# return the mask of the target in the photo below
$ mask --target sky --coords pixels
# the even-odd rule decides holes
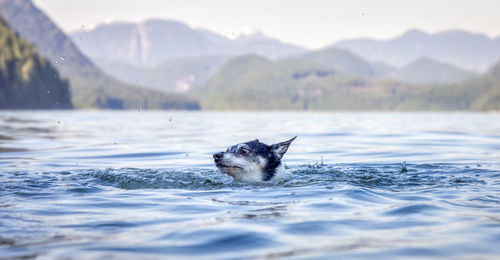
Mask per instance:
[[[104,22],[117,21],[138,22],[153,18],[167,19],[181,21],[195,28],[204,28],[231,38],[247,33],[259,31],[270,37],[311,49],[322,48],[341,40],[364,37],[380,39],[388,39],[399,35],[410,29],[420,29],[430,33],[453,29],[462,29],[495,37],[500,36],[500,1],[496,0],[346,0],[289,0],[285,1],[271,0],[125,0],[34,0],[35,4],[44,11],[66,32],[88,28]]]

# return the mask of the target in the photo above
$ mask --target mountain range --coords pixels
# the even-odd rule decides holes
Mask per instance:
[[[207,30],[192,28],[183,23],[169,20],[152,19],[139,23],[115,22],[101,24],[89,30],[85,29],[74,31],[70,35],[79,48],[89,57],[100,60],[124,62],[136,66],[155,66],[167,60],[205,56],[236,56],[249,53],[253,53],[272,58],[279,58],[303,53],[305,49],[273,39],[267,37],[261,33],[257,33],[250,35],[244,35],[236,39],[231,39]]]
[[[167,60],[205,56],[228,56],[232,57],[249,54],[256,54],[274,60],[294,56],[305,55],[315,59],[321,59],[322,54],[337,50],[337,58],[341,59],[339,49],[348,50],[359,58],[371,63],[381,62],[399,68],[403,67],[421,58],[426,58],[470,71],[483,72],[495,63],[500,57],[500,37],[492,38],[484,34],[470,32],[462,30],[449,30],[436,33],[427,33],[421,30],[413,29],[397,37],[387,40],[379,40],[366,38],[343,40],[320,50],[312,51],[276,40],[259,33],[244,35],[235,39],[231,39],[205,29],[192,28],[182,22],[167,20],[153,19],[138,23],[116,22],[104,23],[90,29],[86,28],[69,33],[73,40],[82,51],[91,58],[100,60],[125,62],[135,66],[155,66]],[[369,69],[364,65],[365,75]]]
[[[197,102],[183,96],[155,91],[124,83],[103,73],[92,61],[82,54],[76,45],[48,17],[29,0],[0,0],[0,13],[14,30],[35,46],[38,52],[52,62],[57,68],[61,75],[69,80],[73,105],[79,108],[110,108],[114,109],[125,108],[178,108],[189,109],[198,107]]]
[[[334,47],[347,49],[356,54],[371,62],[382,62],[393,66],[400,67],[404,66],[420,58],[425,57],[432,59],[439,62],[444,62],[465,69],[478,72],[482,72],[486,70],[496,62],[500,57],[500,37],[491,38],[483,34],[469,32],[461,30],[450,30],[431,34],[416,29],[408,31],[402,35],[388,40],[378,40],[365,38],[346,40],[335,43]]]
[[[322,50],[307,52],[300,55],[277,60],[293,59],[306,61],[342,73],[367,79],[386,79],[397,80],[409,84],[451,84],[469,79],[478,74],[443,62],[439,62],[428,58],[420,58],[409,64],[400,68],[378,62],[371,63],[347,50],[331,47]],[[148,67],[134,66],[124,62],[111,61],[96,59],[96,64],[107,73],[130,83],[140,84],[147,87],[167,92],[184,93],[204,85],[231,57],[227,56],[200,56],[168,60],[152,68]]]
[[[68,80],[73,105],[78,108],[126,108],[199,109],[200,105],[205,109],[413,109],[497,109],[498,91],[498,75],[499,39],[457,30],[431,34],[416,30],[412,30],[391,40],[358,39],[339,42],[321,50],[309,50],[276,40],[259,33],[230,39],[204,29],[192,28],[180,22],[155,19],[137,23],[118,22],[102,24],[92,28],[83,28],[71,34],[72,40],[29,0],[0,0],[0,13],[17,33],[29,41],[39,54],[52,64],[46,71],[55,68],[62,78]]]
[[[301,59],[288,59],[273,61],[263,57],[251,55],[231,59],[208,81],[206,85],[193,91],[193,95],[199,99],[203,109],[212,110],[249,110],[258,109],[281,110],[496,110],[500,109],[500,61],[486,73],[461,82],[438,86],[434,85],[411,85],[388,79],[361,78],[343,73],[330,68]],[[426,60],[415,62],[427,64]]]
[[[95,59],[96,64],[105,72],[122,80],[133,84],[137,84],[165,92],[173,92],[182,93],[202,85],[214,74],[218,71],[218,69],[231,57],[225,56],[201,56],[197,57],[190,57],[167,60],[154,67],[149,67],[135,66],[125,62]]]
[[[273,60],[292,58],[301,59],[348,74],[365,78],[390,79],[397,80],[409,84],[448,84],[469,79],[495,62],[499,52],[494,40],[482,35],[459,31],[450,31],[434,34],[429,34],[416,30],[412,30],[399,37],[386,42],[367,39],[370,44],[364,44],[365,40],[342,41],[330,47],[312,51],[278,41],[260,34],[245,35],[235,39],[229,39],[208,30],[192,28],[185,24],[175,21],[155,19],[137,23],[113,22],[99,25],[91,29],[78,30],[70,34],[79,47],[104,71],[131,84],[138,84],[161,91],[182,93],[203,85],[228,59],[243,55],[254,54]],[[434,46],[439,49],[445,49],[449,52],[433,51]]]
[[[273,61],[261,56],[249,55],[235,58],[229,61],[209,80],[205,86],[194,91],[194,95],[199,99],[203,109],[214,110],[247,110],[258,109],[281,110],[318,110],[341,109],[371,109],[376,108],[381,109],[391,106],[392,103],[377,102],[377,97],[383,95],[385,91],[372,87],[376,85],[372,81],[336,71],[333,69],[304,60],[295,58]],[[397,82],[386,82],[384,87],[399,88],[401,84]]]
[[[416,60],[399,69],[387,70],[383,77],[391,78],[403,82],[411,84],[442,84],[446,85],[465,81],[477,75],[477,74],[446,63],[423,57]]]

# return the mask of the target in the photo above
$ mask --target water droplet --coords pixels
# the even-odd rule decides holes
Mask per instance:
[[[137,112],[142,112],[142,109],[140,108],[136,109],[139,111]]]
[[[62,122],[58,121],[58,125],[59,124]]]
[[[50,90],[47,90],[47,94],[50,94]]]
[[[57,78],[57,74],[54,74],[54,78]]]
[[[406,165],[406,161],[404,161],[400,172],[403,173],[409,172],[408,171]]]
[[[60,56],[60,59],[64,61],[65,59],[65,57],[64,56]]]
[[[54,64],[56,66],[60,65],[59,64],[59,61],[55,61]]]

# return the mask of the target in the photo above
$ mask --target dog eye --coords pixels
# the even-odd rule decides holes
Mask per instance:
[[[249,150],[245,148],[241,148],[240,151],[240,153],[244,154],[248,154],[249,152]]]

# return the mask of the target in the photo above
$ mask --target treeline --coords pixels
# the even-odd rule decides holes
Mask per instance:
[[[45,58],[39,56],[34,46],[12,31],[4,19],[0,17],[0,108],[7,109],[63,109],[72,108],[71,99],[68,81],[60,78],[59,74],[55,67]]]

